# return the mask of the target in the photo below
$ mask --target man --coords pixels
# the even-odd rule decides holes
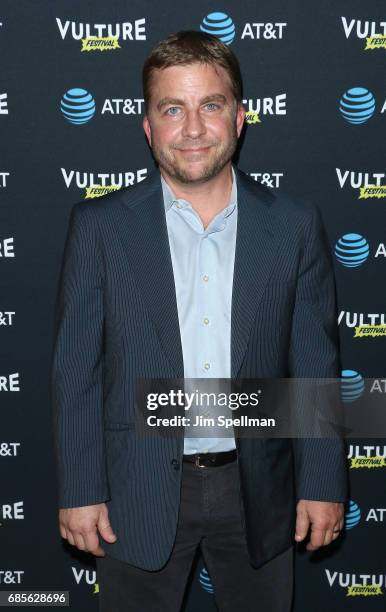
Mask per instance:
[[[140,184],[73,207],[63,260],[52,376],[59,481],[60,533],[70,544],[96,555],[101,610],[118,612],[130,610],[179,611],[195,552],[200,545],[213,585],[219,610],[290,611],[294,544],[305,539],[310,529],[309,551],[333,542],[342,528],[347,489],[345,452],[341,439],[255,439],[209,435],[205,438],[136,435],[137,379],[338,377],[339,369],[333,272],[318,209],[295,201],[250,179],[231,164],[245,117],[238,62],[229,48],[211,35],[191,31],[176,33],[155,47],[144,66],[143,79],[146,114],[142,125],[159,168]]]

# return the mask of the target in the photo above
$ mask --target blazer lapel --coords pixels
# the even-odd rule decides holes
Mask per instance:
[[[266,284],[270,278],[278,246],[275,230],[275,216],[271,208],[271,202],[276,198],[273,194],[259,183],[254,182],[236,167],[234,167],[237,179],[238,210],[237,231],[232,296],[231,329],[231,378],[237,378],[245,353],[253,321]]]
[[[174,277],[166,223],[160,174],[158,170],[154,170],[145,181],[138,197],[134,201],[126,199],[128,194],[124,194],[123,218],[119,221],[117,229],[121,240],[124,245],[130,268],[135,277],[153,321],[161,344],[174,372],[175,378],[184,378],[183,360]]]
[[[128,200],[126,190],[121,192],[123,197],[122,218],[118,220],[117,229],[118,235],[125,248],[129,264],[149,310],[160,341],[177,378],[184,378],[183,357],[173,270],[164,207],[159,169],[153,171],[145,181],[135,200]],[[275,236],[275,217],[269,205],[275,196],[267,189],[250,179],[234,166],[237,181],[238,207],[237,233],[233,279],[231,325],[231,378],[237,378],[245,353],[253,321],[266,284],[270,277],[277,247]]]

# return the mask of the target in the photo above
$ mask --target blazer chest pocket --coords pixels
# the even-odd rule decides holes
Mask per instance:
[[[295,277],[288,277],[290,278],[274,279],[268,280],[266,284],[266,288],[275,287],[281,287],[282,289],[289,288],[297,284],[297,278]]]
[[[292,298],[295,294],[297,279],[295,278],[289,278],[291,279],[274,280],[268,281],[266,285],[264,290],[263,299],[276,302],[285,301]]]

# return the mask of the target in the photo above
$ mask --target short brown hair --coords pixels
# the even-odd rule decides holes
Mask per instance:
[[[216,37],[200,31],[186,30],[172,34],[157,44],[153,49],[144,64],[142,74],[143,89],[145,108],[147,113],[151,92],[151,81],[153,73],[157,69],[161,70],[172,66],[199,63],[219,65],[226,71],[229,77],[232,91],[237,102],[242,103],[242,78],[238,60],[228,46]]]

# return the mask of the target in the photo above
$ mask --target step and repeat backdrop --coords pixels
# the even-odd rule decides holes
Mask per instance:
[[[247,124],[237,164],[255,180],[318,206],[324,220],[335,261],[342,362],[342,396],[347,412],[359,398],[375,394],[380,402],[386,391],[386,163],[386,13],[382,2],[294,2],[255,0],[183,3],[142,1],[12,2],[3,1],[0,6],[0,403],[0,590],[69,590],[72,611],[91,612],[98,607],[98,581],[93,557],[76,550],[60,537],[57,521],[56,488],[49,391],[54,304],[70,209],[75,202],[96,198],[146,179],[154,164],[141,127],[144,109],[140,70],[152,46],[172,32],[184,29],[198,29],[218,35],[236,53],[242,67]],[[386,611],[386,442],[385,438],[347,438],[350,496],[344,533],[334,544],[311,554],[299,546],[296,557],[295,611]],[[213,586],[201,555],[196,556],[184,603],[185,612],[216,611]],[[78,109],[87,100],[87,113]]]

